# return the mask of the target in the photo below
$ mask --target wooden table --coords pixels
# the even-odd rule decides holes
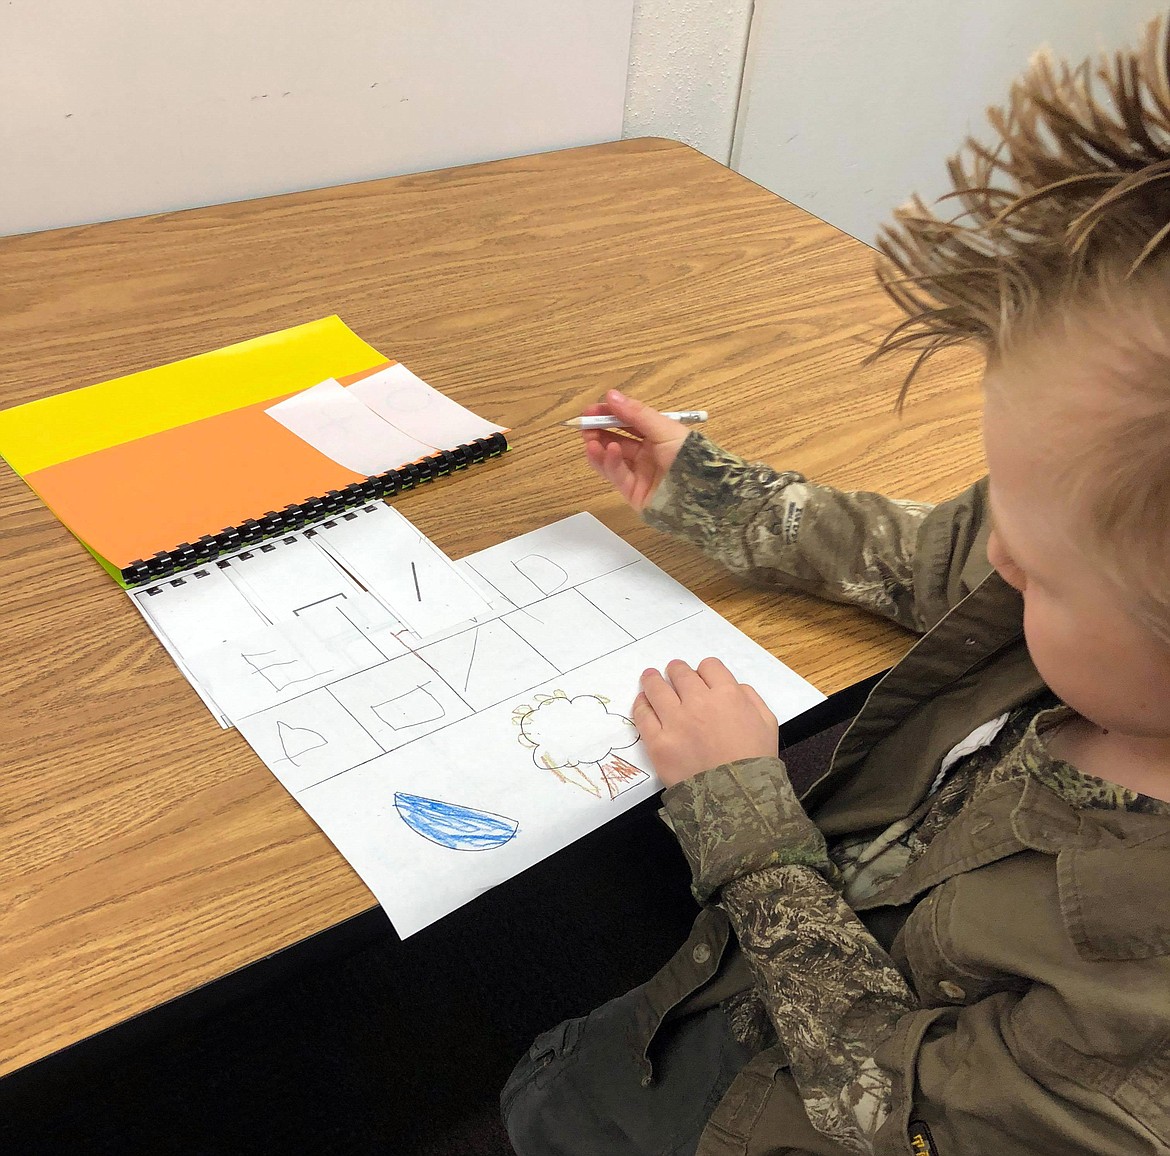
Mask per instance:
[[[739,451],[838,485],[936,501],[980,475],[975,361],[957,356],[916,384],[903,419],[892,413],[904,363],[860,369],[862,355],[895,315],[871,280],[871,250],[686,147],[665,140],[632,141],[0,241],[2,406],[101,381],[336,312],[363,338],[483,415],[513,428],[505,458],[403,498],[400,509],[449,553],[457,557],[587,508],[825,692],[834,692],[889,664],[907,645],[899,630],[849,609],[742,588],[689,548],[644,528],[587,469],[572,436],[553,425],[615,385],[663,409],[710,408],[709,435]],[[1,476],[4,767],[0,785],[0,978],[0,1073],[10,1071],[370,908],[371,893],[236,733],[217,728],[124,595],[6,466]]]

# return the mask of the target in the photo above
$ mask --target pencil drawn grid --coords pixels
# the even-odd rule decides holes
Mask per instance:
[[[505,607],[495,618],[472,624],[435,642],[409,643],[406,630],[397,637],[407,651],[322,687],[364,738],[378,748],[357,761],[344,757],[317,778],[292,790],[295,795],[337,778],[471,716],[496,707],[603,656],[615,653],[634,642],[634,635],[588,597],[584,590],[638,564],[633,561],[568,586],[564,568],[540,555],[527,555],[514,568],[542,593],[538,600],[519,606],[478,570],[471,567]],[[564,751],[533,748],[535,764],[598,798],[613,799],[650,776],[614,752],[638,741],[632,722],[607,710],[608,699],[598,693],[569,699],[560,691],[535,699],[549,720],[548,707],[556,702],[586,700],[598,705],[609,718],[628,724],[627,743],[613,742],[597,761],[562,756]],[[247,737],[257,728],[247,723],[265,716],[265,725],[272,729],[306,717],[297,697],[239,721]],[[657,622],[654,631],[638,632],[644,637],[703,612],[680,603],[676,617]],[[390,674],[396,663],[411,662],[411,680]],[[512,711],[513,720],[538,709],[523,703]],[[398,704],[412,696],[414,713],[406,714]],[[349,746],[332,738],[322,748]],[[576,709],[578,719],[590,708],[583,701]],[[327,755],[317,764],[328,765]],[[540,644],[554,653],[542,653]]]

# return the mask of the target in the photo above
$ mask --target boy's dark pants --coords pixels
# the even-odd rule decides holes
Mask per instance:
[[[847,1156],[846,1151],[813,1128],[778,1047],[755,1058],[731,1034],[728,1018],[717,1003],[691,999],[669,1014],[656,1033],[651,1052],[655,1076],[647,1086],[637,1059],[637,1008],[644,995],[645,984],[578,1019],[569,1020],[538,1037],[516,1067],[501,1093],[501,1111],[517,1156],[693,1156],[702,1137],[704,1156],[777,1156],[788,1151],[806,1156]]]
[[[501,1093],[501,1110],[517,1156],[692,1156],[709,1117],[750,1054],[734,1040],[726,1015],[716,1006],[671,1020],[661,1028],[655,1050],[654,1079],[647,1087],[634,1060],[635,1047],[631,1039],[632,1004],[641,994],[637,989],[606,1004],[585,1017],[569,1020],[539,1036],[518,1064]]]

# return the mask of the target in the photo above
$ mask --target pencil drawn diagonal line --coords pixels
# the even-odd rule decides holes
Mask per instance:
[[[516,820],[475,808],[395,791],[394,805],[403,821],[418,834],[436,844],[453,850],[478,851],[496,848],[510,841],[516,835],[519,825]]]
[[[466,675],[463,686],[464,691],[467,691],[471,676],[472,669],[474,665],[479,633],[479,629],[477,626],[472,633],[472,645]]]
[[[294,617],[299,617],[302,612],[310,609],[316,606],[322,605],[339,599],[343,601],[346,599],[345,593],[337,593],[304,605],[293,610]]]
[[[410,562],[416,596],[417,600],[421,603],[422,600],[417,569],[415,562]]]

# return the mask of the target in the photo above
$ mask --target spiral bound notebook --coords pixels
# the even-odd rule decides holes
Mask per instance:
[[[365,343],[335,316],[142,372],[36,401],[0,413],[0,454],[119,583],[127,588],[153,581],[332,514],[397,493],[500,455],[507,449],[506,430],[471,413]]]

